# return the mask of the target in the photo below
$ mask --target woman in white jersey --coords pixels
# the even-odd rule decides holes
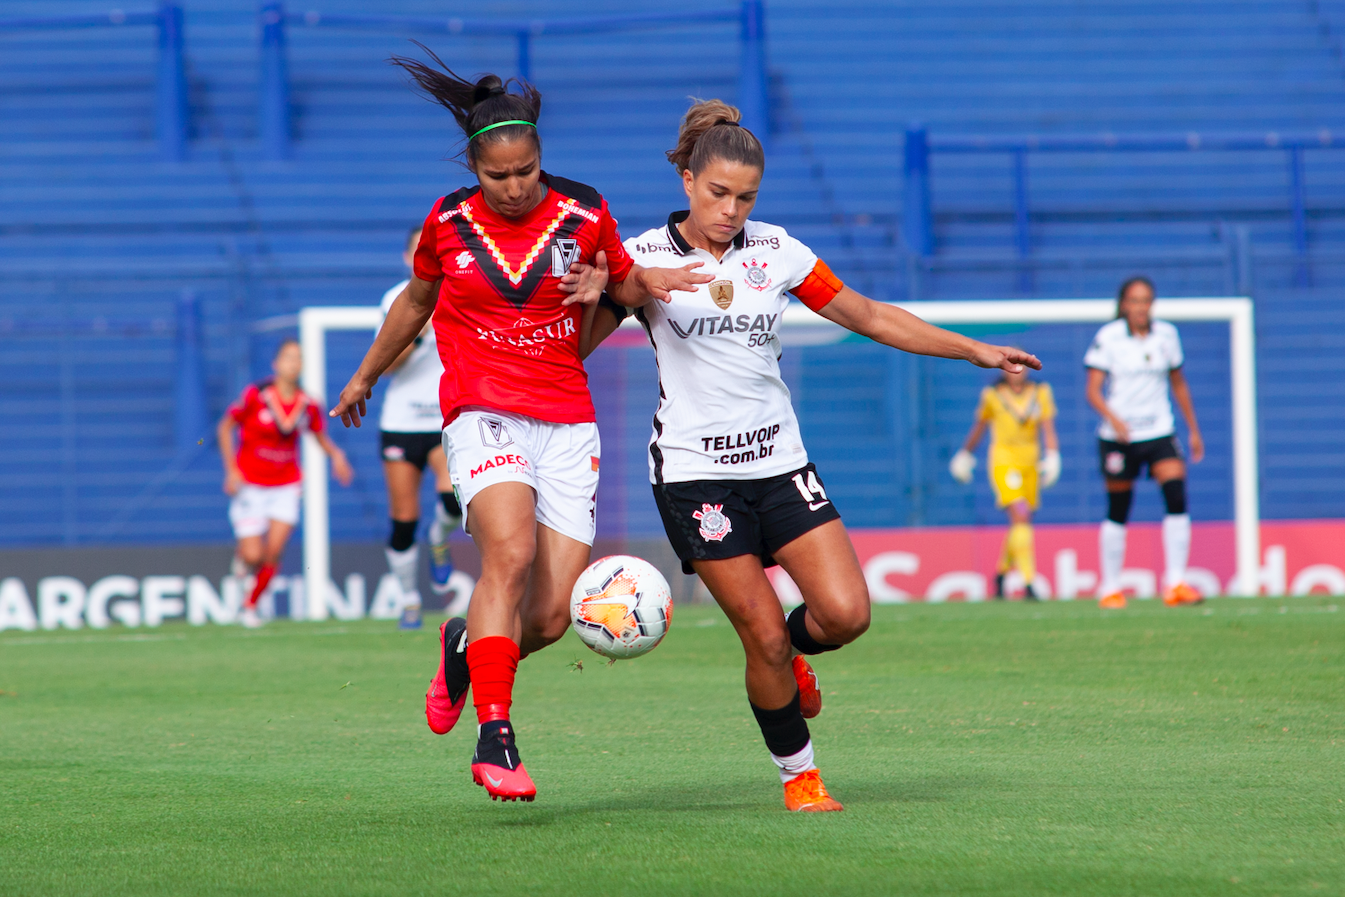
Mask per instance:
[[[1118,293],[1117,319],[1101,327],[1083,360],[1088,372],[1087,399],[1102,417],[1098,430],[1100,460],[1108,498],[1108,515],[1101,525],[1099,540],[1101,576],[1099,588],[1100,608],[1125,608],[1126,599],[1120,585],[1126,542],[1126,525],[1133,497],[1133,483],[1145,467],[1160,487],[1167,507],[1161,530],[1165,559],[1163,602],[1169,606],[1198,603],[1203,599],[1185,580],[1191,533],[1185,485],[1186,468],[1175,432],[1170,396],[1175,398],[1188,425],[1192,462],[1199,462],[1204,456],[1204,446],[1187,382],[1182,371],[1184,357],[1178,332],[1172,324],[1151,318],[1155,289],[1149,279],[1137,276],[1123,283]]]
[[[420,515],[419,496],[422,477],[427,465],[435,475],[438,500],[429,533],[431,580],[436,593],[447,594],[453,567],[447,536],[461,523],[461,510],[454,495],[442,444],[442,421],[438,393],[443,367],[438,355],[433,328],[428,322],[417,338],[387,368],[393,376],[385,394],[380,420],[381,453],[388,492],[391,529],[386,555],[390,570],[397,578],[406,600],[399,625],[403,629],[421,628],[421,599],[417,587],[419,555],[415,539]],[[422,228],[412,227],[402,257],[408,269],[412,267]],[[385,317],[398,295],[409,285],[409,277],[385,292],[379,308]]]
[[[716,100],[695,103],[682,122],[678,146],[667,154],[681,176],[691,208],[671,215],[667,224],[626,242],[627,251],[641,264],[681,265],[696,260],[714,281],[691,292],[674,292],[669,300],[640,302],[635,312],[655,346],[661,393],[649,448],[652,488],[669,538],[687,573],[697,572],[735,627],[746,651],[746,685],[750,704],[785,786],[785,804],[790,810],[822,811],[843,809],[825,790],[816,767],[807,722],[822,706],[816,678],[804,656],[834,650],[860,636],[870,624],[870,596],[851,542],[802,443],[798,424],[778,366],[778,330],[791,293],[825,318],[882,343],[911,352],[967,360],[980,366],[1015,372],[1041,364],[1027,352],[988,345],[930,325],[898,308],[877,303],[848,288],[805,246],[780,227],[750,220],[764,168],[764,154],[755,136],[739,126],[739,110]],[[764,569],[778,563],[795,580],[806,602],[784,617]],[[616,324],[616,316],[600,311],[588,348]]]

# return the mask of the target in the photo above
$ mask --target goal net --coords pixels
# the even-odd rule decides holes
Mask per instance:
[[[795,303],[782,318],[782,373],[793,394],[807,446],[852,533],[875,601],[978,599],[986,596],[986,558],[997,555],[1004,520],[985,480],[984,444],[975,482],[967,487],[952,480],[945,468],[971,425],[979,391],[995,376],[962,363],[906,355],[852,335]],[[1197,527],[1192,560],[1196,584],[1207,594],[1257,594],[1261,583],[1253,305],[1247,297],[1159,299],[1154,316],[1179,324],[1187,356],[1186,367],[1207,444],[1207,460],[1191,469],[1191,504]],[[1038,521],[1039,593],[1061,598],[1092,596],[1097,574],[1085,569],[1105,507],[1095,443],[1096,414],[1085,404],[1082,356],[1098,326],[1115,317],[1114,300],[1010,300],[902,303],[902,307],[929,321],[993,342],[1022,346],[1042,358],[1045,368],[1037,377],[1053,385],[1065,470],[1058,486],[1044,493]],[[647,483],[647,440],[658,389],[652,350],[636,322],[629,320],[587,361],[604,446],[599,505],[599,543],[649,555],[667,547]],[[381,515],[329,490],[326,458],[311,438],[304,439],[304,572],[308,619],[329,614],[333,540],[365,539]],[[329,401],[356,366],[381,318],[376,307],[309,307],[300,312],[304,390]],[[1138,483],[1131,552],[1144,553],[1146,521],[1162,515],[1156,490]],[[1128,569],[1129,585],[1141,596],[1154,592],[1153,572]],[[771,576],[783,600],[790,600],[792,584],[776,570]],[[377,433],[347,433],[336,438],[372,440]],[[365,521],[352,529],[345,517]]]

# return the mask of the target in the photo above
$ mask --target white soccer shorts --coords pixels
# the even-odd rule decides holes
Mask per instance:
[[[232,499],[229,508],[229,517],[236,539],[264,535],[269,529],[272,520],[296,526],[300,516],[301,484],[297,483],[275,486],[266,486],[244,483]]]
[[[596,493],[599,479],[600,439],[596,423],[552,423],[514,413],[469,405],[443,430],[443,443],[452,482],[464,512],[464,526],[468,526],[468,515],[473,498],[488,486],[503,482],[522,482],[532,487],[536,497],[536,519],[540,523],[568,537],[592,546],[595,533]]]

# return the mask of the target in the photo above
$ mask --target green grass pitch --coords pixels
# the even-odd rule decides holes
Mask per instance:
[[[0,634],[0,894],[8,895],[829,894],[1088,895],[1345,894],[1345,615],[1329,597],[1282,600],[1220,600],[1175,611],[1147,601],[1110,614],[1087,602],[881,607],[860,643],[816,662],[827,703],[812,729],[825,781],[847,808],[843,814],[790,815],[742,693],[740,650],[731,629],[713,607],[680,607],[667,642],[648,657],[608,667],[571,637],[523,663],[514,704],[522,754],[540,789],[536,804],[494,804],[468,778],[473,725],[436,738],[423,723],[423,690],[435,666],[436,632],[400,633],[386,623],[276,624],[258,632],[213,627]]]

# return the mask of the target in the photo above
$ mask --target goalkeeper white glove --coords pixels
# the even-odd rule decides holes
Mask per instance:
[[[1061,474],[1061,457],[1058,450],[1049,450],[1039,463],[1038,468],[1041,477],[1042,487],[1048,488],[1056,484]]]
[[[977,462],[975,456],[964,448],[959,450],[950,461],[949,470],[954,479],[965,484],[971,483]]]

